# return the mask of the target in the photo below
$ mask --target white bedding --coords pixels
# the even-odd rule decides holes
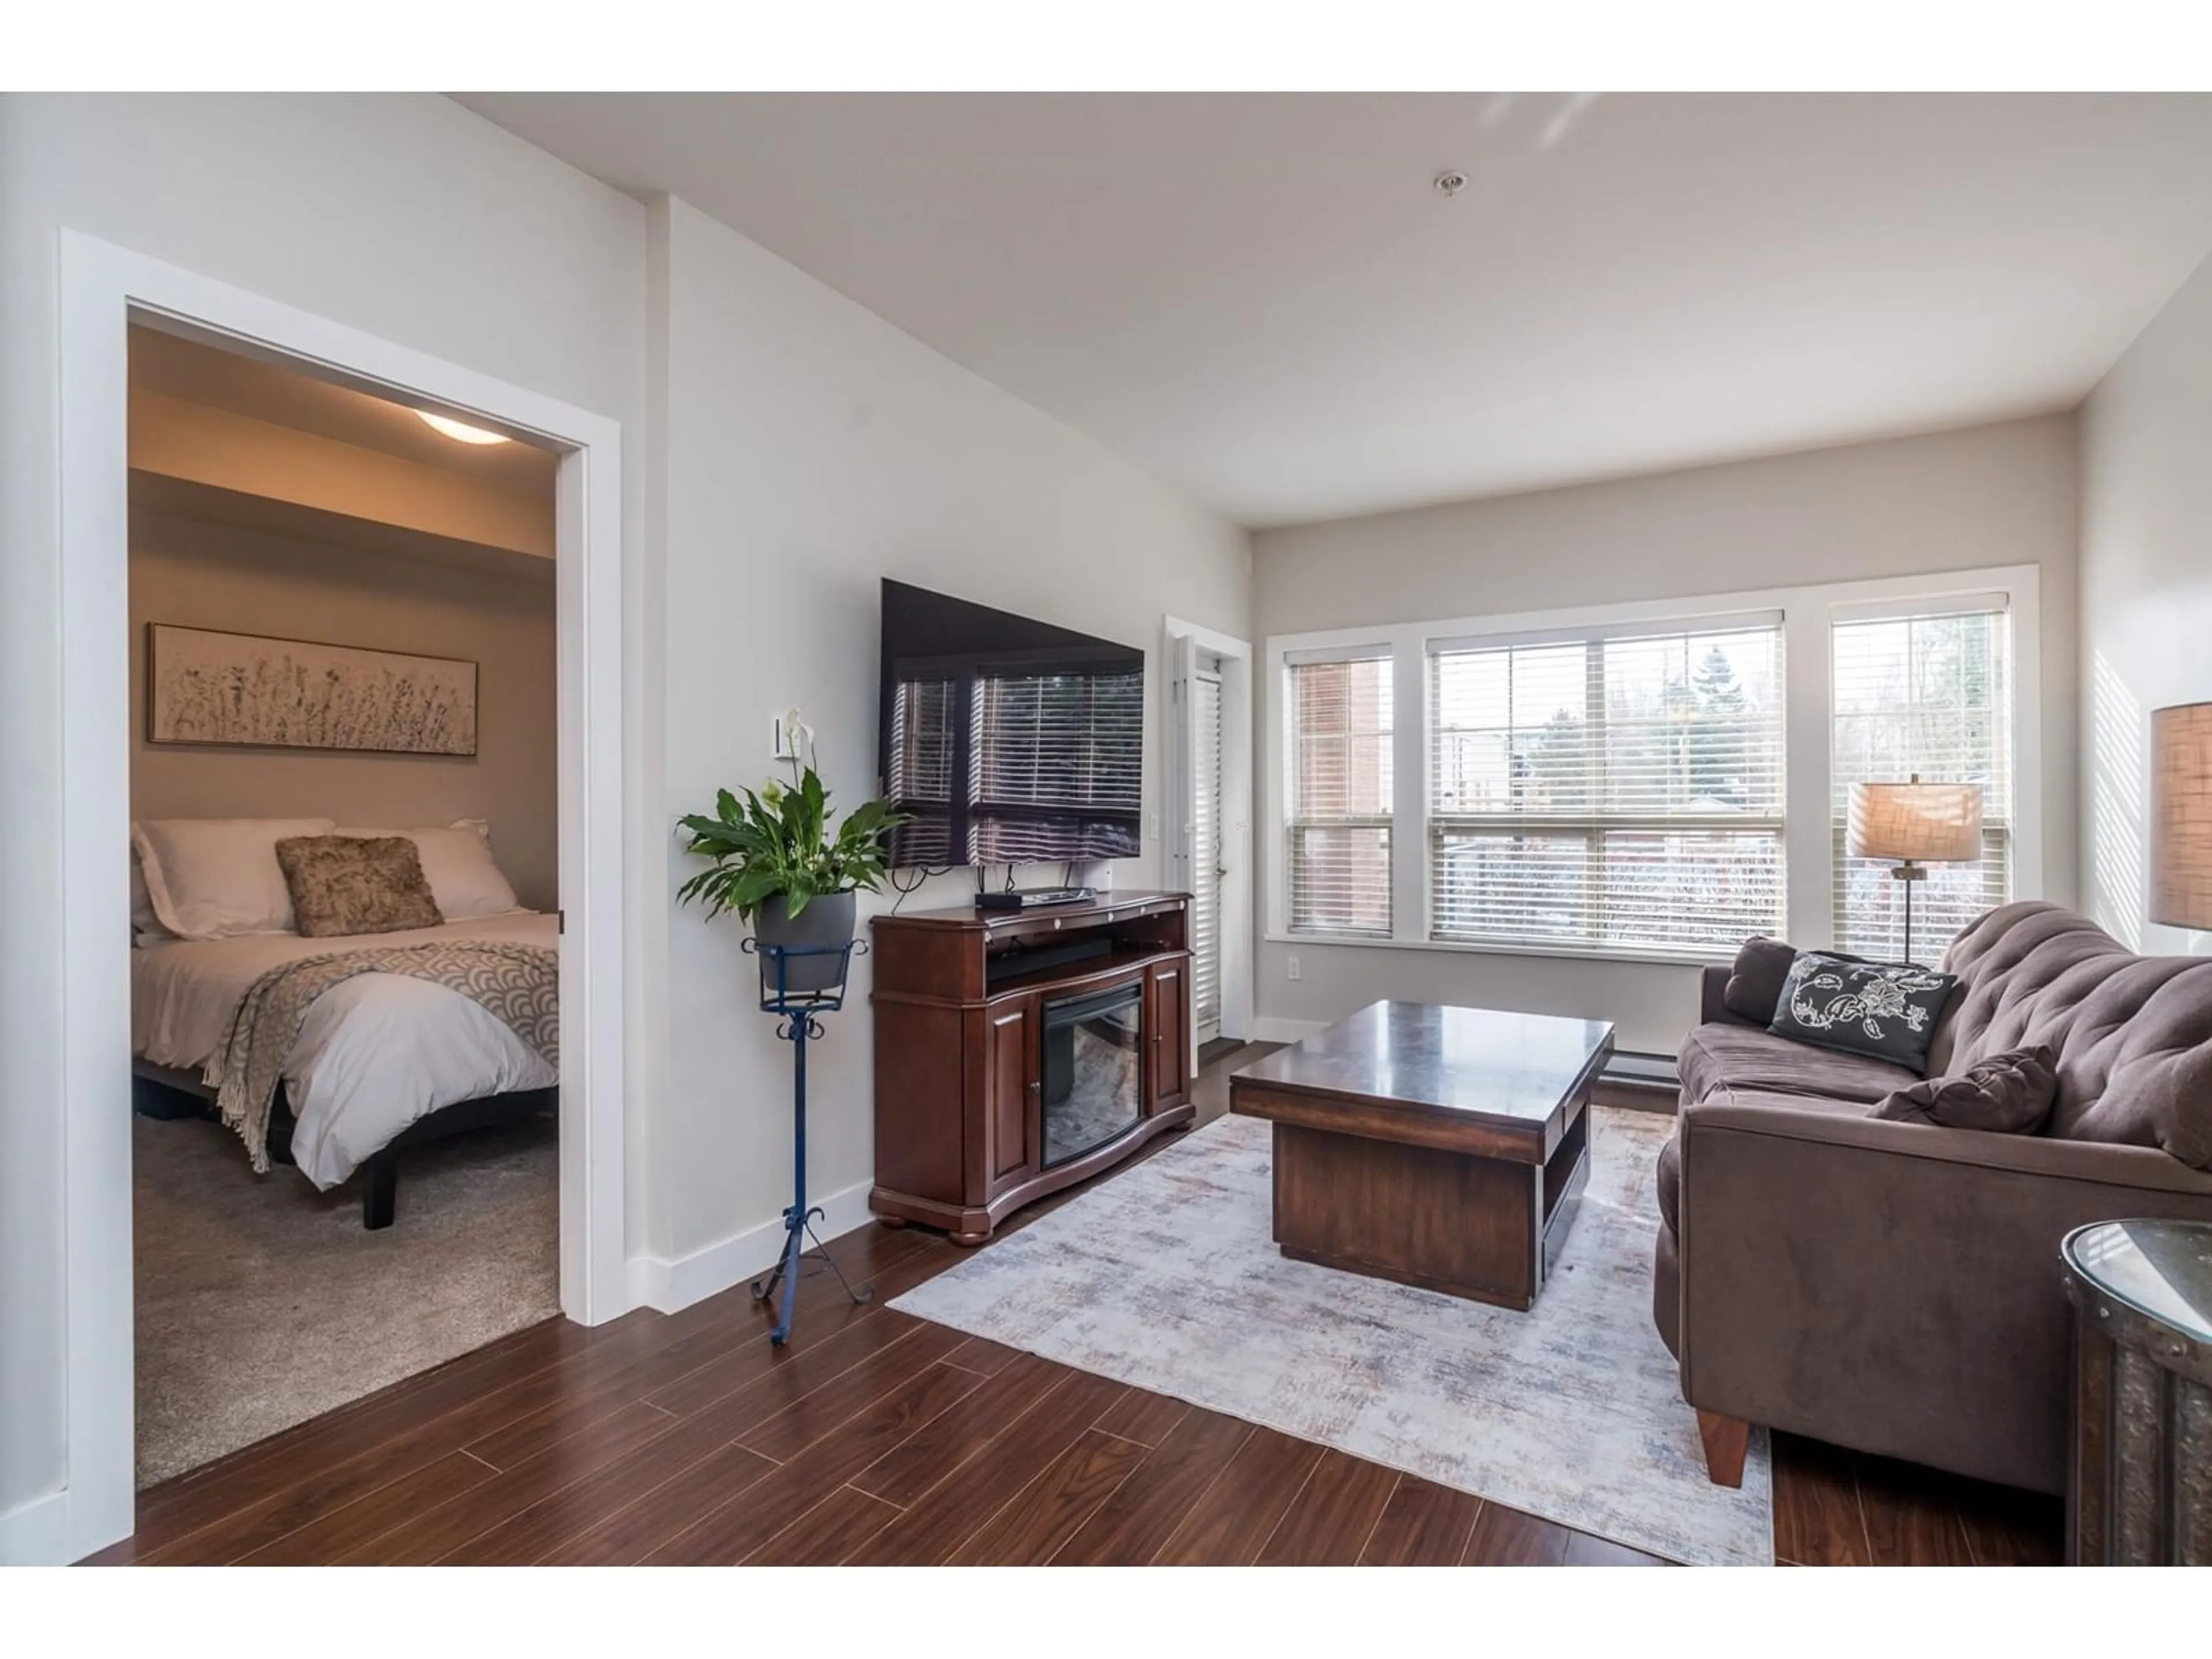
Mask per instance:
[[[297,1122],[291,1147],[300,1170],[320,1189],[334,1187],[418,1119],[448,1104],[490,1094],[553,1086],[558,1074],[505,1024],[459,993],[427,981],[383,973],[361,975],[333,988],[313,1002],[283,1070],[288,1100]],[[259,975],[283,963],[343,951],[454,940],[493,939],[558,946],[557,919],[550,914],[522,913],[419,930],[337,939],[267,935],[162,943],[132,951],[133,1052],[156,1065],[198,1070],[222,1046],[241,999]]]

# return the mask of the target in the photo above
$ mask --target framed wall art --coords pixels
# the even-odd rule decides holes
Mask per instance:
[[[470,757],[477,755],[477,665],[475,662],[151,623],[146,654],[149,742],[163,744],[270,747]]]

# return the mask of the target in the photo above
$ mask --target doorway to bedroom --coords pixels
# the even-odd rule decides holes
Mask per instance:
[[[149,1486],[561,1312],[559,608],[556,551],[559,454],[551,448],[140,322],[128,331],[133,1236],[137,1486]]]

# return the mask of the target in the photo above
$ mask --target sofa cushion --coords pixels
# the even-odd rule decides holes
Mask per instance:
[[[1930,1042],[1958,982],[1951,975],[1908,963],[1866,963],[1821,952],[1802,953],[1792,965],[1769,1028],[1776,1034],[1814,1045],[1863,1054],[1908,1066],[1917,1075],[1924,1073]]]
[[[1856,1117],[1866,1115],[1865,1103],[1823,1097],[1790,1094],[1765,1090],[1747,1089],[1728,1094],[1727,1103],[1736,1107],[1771,1107],[1797,1113],[1810,1111]],[[1681,1173],[1680,1131],[1679,1127],[1662,1149],[1656,1165],[1656,1190],[1661,1216],[1669,1231],[1678,1227]]]
[[[1692,1030],[1677,1057],[1682,1099],[1685,1103],[1759,1093],[1813,1098],[1831,1098],[1863,1108],[1918,1079],[1917,1073],[1905,1067],[1869,1057],[1812,1047],[1756,1028],[1710,1023]]]
[[[2191,1168],[2212,1170],[2212,957],[2137,956],[2078,913],[2039,901],[1999,907],[1971,924],[1947,951],[1944,965],[1960,978],[1960,996],[1931,1054],[1931,1070],[1957,1073],[1990,1054],[2041,1042],[2057,1054],[2057,1096],[2045,1133],[2057,1138],[2159,1147]]]
[[[1797,954],[1794,947],[1770,938],[1756,937],[1747,941],[1740,950],[1723,993],[1723,1003],[1728,1012],[1763,1027],[1773,1020],[1780,996]]]
[[[1984,1058],[1954,1077],[1928,1079],[1893,1093],[1877,1104],[1871,1115],[1881,1119],[2003,1133],[2035,1133],[2050,1116],[2056,1094],[2055,1056],[2048,1046],[2039,1045]]]

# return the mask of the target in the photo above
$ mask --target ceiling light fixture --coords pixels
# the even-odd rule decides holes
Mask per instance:
[[[507,436],[428,410],[416,410],[418,416],[434,429],[452,439],[467,444],[481,446],[501,444],[511,441]]]

